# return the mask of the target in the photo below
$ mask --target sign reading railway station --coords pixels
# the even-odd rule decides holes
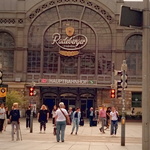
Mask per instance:
[[[40,79],[40,83],[47,84],[79,84],[84,85],[93,84],[97,84],[97,81],[95,80],[78,80],[64,79]]]

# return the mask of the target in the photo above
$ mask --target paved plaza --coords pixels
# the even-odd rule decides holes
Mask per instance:
[[[64,143],[60,142],[56,142],[56,138],[53,134],[53,127],[51,121],[51,119],[47,124],[47,126],[46,133],[39,133],[39,124],[36,119],[34,119],[33,126],[33,131],[34,132],[30,133],[30,129],[26,129],[25,124],[25,119],[21,119],[21,127],[22,141],[11,141],[11,125],[8,125],[6,131],[0,134],[0,150],[142,150],[142,123],[132,122],[127,122],[126,125],[126,139],[125,146],[121,146],[121,126],[119,122],[119,126],[118,131],[116,136],[110,136],[110,130],[108,129],[105,134],[100,133],[99,130],[100,125],[99,123],[97,127],[89,127],[88,121],[85,122],[85,125],[80,127],[79,130],[78,135],[72,134],[74,135],[70,135],[72,126],[67,126],[66,131],[65,137],[65,141]]]

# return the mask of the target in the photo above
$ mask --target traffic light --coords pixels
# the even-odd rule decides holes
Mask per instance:
[[[34,89],[35,88],[31,87],[29,89],[29,96],[34,96]]]
[[[116,83],[117,94],[116,95],[117,98],[122,97],[122,90],[123,92],[124,88],[127,88],[127,75],[125,74],[119,74],[121,75],[120,80],[117,80]]]
[[[3,81],[2,82],[3,73],[0,69],[0,85],[2,85]]]
[[[115,98],[115,89],[111,89],[111,93],[110,97],[113,98]]]
[[[127,88],[127,74],[123,74],[125,75],[121,75],[121,84],[122,88]]]

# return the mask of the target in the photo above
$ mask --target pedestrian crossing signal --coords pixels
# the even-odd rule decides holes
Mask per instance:
[[[115,89],[111,89],[111,96],[110,94],[111,98],[115,98]]]

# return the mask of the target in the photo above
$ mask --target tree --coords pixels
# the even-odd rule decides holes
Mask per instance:
[[[19,107],[23,107],[26,106],[26,101],[24,96],[21,92],[13,90],[12,91],[8,91],[6,97],[6,105],[10,111],[14,102],[15,104],[15,102],[19,104]]]

